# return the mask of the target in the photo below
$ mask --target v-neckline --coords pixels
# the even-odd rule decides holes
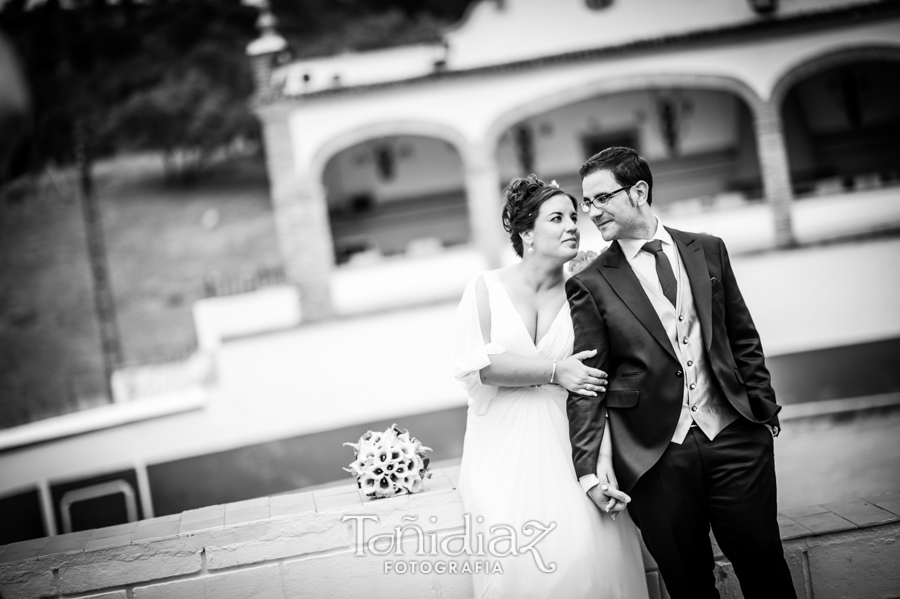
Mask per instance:
[[[537,342],[532,337],[523,318],[516,307],[504,285],[497,275],[494,273],[493,278],[502,291],[510,306],[516,314],[519,323],[526,338],[528,338],[532,345],[537,349],[553,329],[567,305],[567,301],[563,302],[560,308],[544,335]],[[538,334],[536,329],[535,334]]]

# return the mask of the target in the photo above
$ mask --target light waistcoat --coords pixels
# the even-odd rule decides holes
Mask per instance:
[[[739,414],[723,396],[711,370],[702,337],[700,321],[696,311],[689,279],[676,246],[677,263],[675,272],[678,283],[676,306],[672,305],[659,289],[659,284],[655,285],[635,269],[635,274],[660,319],[679,362],[684,382],[683,401],[679,420],[671,441],[678,444],[683,442],[692,424],[696,424],[711,441],[727,426],[738,418]]]

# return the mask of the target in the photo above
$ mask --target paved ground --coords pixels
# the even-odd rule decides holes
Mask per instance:
[[[900,406],[890,408],[786,422],[784,431],[776,441],[776,467],[778,475],[780,509],[861,498],[878,493],[900,490]]]

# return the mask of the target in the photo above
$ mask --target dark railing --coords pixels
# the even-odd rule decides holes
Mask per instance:
[[[215,271],[206,274],[203,284],[204,290],[204,298],[222,297],[252,292],[262,288],[283,285],[287,283],[286,275],[281,267],[270,267],[260,269],[250,277],[239,277],[225,276]]]
[[[329,215],[337,263],[347,262],[354,253],[367,250],[376,250],[383,256],[407,253],[410,244],[422,239],[430,238],[438,240],[445,247],[467,242],[470,236],[469,218],[465,194],[462,190],[418,198],[378,203],[371,201],[354,210],[352,205],[343,209],[333,208]]]
[[[759,198],[762,194],[760,177],[747,177],[739,173],[740,169],[736,150],[730,149],[652,161],[651,165],[654,181],[654,207],[668,208],[679,202],[696,199],[702,200],[705,206],[712,206],[715,195],[731,192],[742,192],[747,199]],[[580,197],[581,180],[572,174],[564,174],[554,177],[548,177],[544,180],[556,179],[562,188]]]

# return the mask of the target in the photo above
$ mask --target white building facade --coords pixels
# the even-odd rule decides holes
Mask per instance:
[[[804,239],[793,220],[797,200],[896,184],[900,173],[890,140],[900,127],[900,4],[891,1],[785,0],[770,3],[744,0],[566,0],[550,4],[536,0],[484,0],[474,4],[459,25],[445,33],[443,43],[333,56],[272,66],[281,44],[250,46],[258,83],[257,111],[263,123],[273,204],[287,276],[299,288],[304,321],[366,310],[351,299],[365,293],[366,281],[404,260],[444,260],[455,252],[467,267],[502,264],[511,254],[500,223],[501,190],[511,177],[534,172],[579,196],[578,166],[594,152],[611,145],[632,145],[652,163],[656,209],[679,225],[686,215],[696,230],[726,210],[741,222],[740,209],[766,214],[747,249],[786,247]]]

